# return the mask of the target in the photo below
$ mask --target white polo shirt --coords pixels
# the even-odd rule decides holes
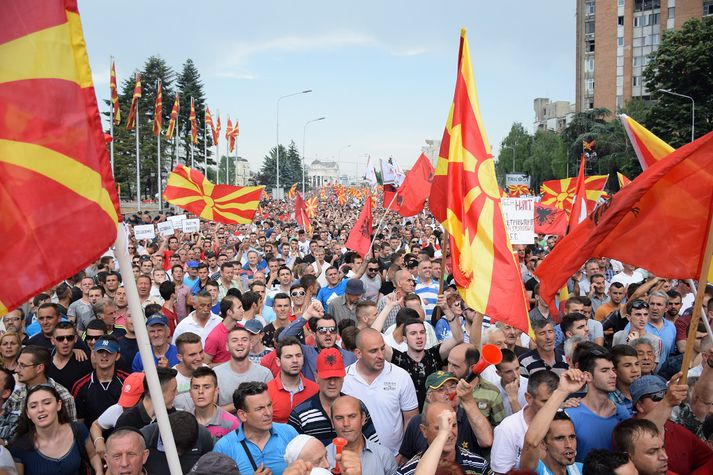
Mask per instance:
[[[494,472],[501,473],[508,473],[511,469],[519,467],[519,460],[524,443],[524,439],[528,426],[524,418],[524,409],[507,417],[494,429],[494,439],[491,451],[491,468]]]
[[[195,311],[187,315],[175,328],[172,342],[175,346],[176,339],[183,333],[190,332],[197,334],[201,337],[201,341],[204,347],[205,345],[205,341],[207,337],[214,328],[222,323],[222,318],[211,312],[209,319],[205,324],[205,326],[201,326],[195,318]]]
[[[368,408],[381,444],[389,449],[395,455],[397,454],[403,438],[404,428],[402,412],[410,411],[418,408],[418,402],[413,381],[407,372],[385,360],[384,368],[379,376],[369,385],[357,371],[358,362],[347,367],[342,391],[362,401]]]

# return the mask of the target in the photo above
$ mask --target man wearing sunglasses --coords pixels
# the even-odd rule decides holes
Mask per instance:
[[[55,328],[51,339],[54,346],[54,351],[52,357],[52,364],[47,370],[47,375],[61,385],[71,390],[75,383],[91,372],[93,368],[91,364],[88,360],[78,361],[75,356],[73,351],[77,342],[77,334],[73,325],[69,322],[60,322]]]
[[[379,293],[382,283],[381,274],[380,272],[381,268],[379,262],[376,258],[368,260],[365,274],[361,278],[361,280],[364,284],[365,290],[362,298],[376,303],[379,297]]]
[[[664,448],[668,456],[668,469],[673,472],[681,474],[690,473],[707,463],[713,456],[713,451],[702,441],[683,426],[670,420],[673,409],[686,399],[688,392],[688,386],[673,379],[669,386],[664,379],[655,375],[645,375],[631,383],[631,391],[635,414],[634,418],[651,420],[658,426],[659,432],[664,434]]]

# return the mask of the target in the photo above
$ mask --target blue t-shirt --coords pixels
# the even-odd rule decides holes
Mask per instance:
[[[78,474],[82,473],[81,455],[76,440],[68,452],[60,458],[50,458],[42,454],[29,443],[30,450],[22,450],[18,449],[18,444],[13,444],[8,448],[13,457],[23,464],[25,475],[68,474]],[[89,437],[89,431],[83,423],[72,422],[77,434],[77,438],[85,443]]]
[[[169,367],[173,367],[180,362],[177,356],[177,348],[173,345],[169,344],[169,347],[165,355],[169,362]],[[137,352],[132,363],[132,372],[143,372],[144,369],[140,353]],[[154,359],[156,365],[158,362],[158,358],[154,355]]]
[[[569,475],[582,475],[583,471],[582,463],[576,461],[575,463],[566,467],[566,473]],[[552,473],[545,465],[542,460],[540,460],[535,470],[538,475],[552,475]]]
[[[228,456],[236,462],[240,473],[245,474],[253,473],[255,469],[252,465],[240,441],[244,440],[256,466],[262,464],[271,471],[273,475],[281,475],[287,466],[284,457],[287,444],[299,434],[291,425],[273,422],[270,437],[262,450],[256,445],[245,438],[242,425],[237,429],[222,437],[215,445],[214,451]]]
[[[616,412],[608,418],[604,418],[594,413],[583,403],[577,407],[566,409],[566,413],[571,419],[575,427],[577,442],[577,448],[576,461],[583,462],[589,452],[595,449],[601,449],[612,450],[613,445],[612,440],[613,429],[618,423],[631,417],[627,407],[616,405]]]
[[[329,308],[328,307],[328,302],[332,296],[342,296],[345,292],[348,279],[345,278],[333,288],[327,287],[321,288],[317,295],[317,299],[322,303],[325,309]]]

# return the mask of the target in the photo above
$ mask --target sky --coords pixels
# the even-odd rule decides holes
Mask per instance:
[[[531,132],[534,119],[533,98],[574,101],[575,88],[575,3],[570,0],[525,1],[521,0],[479,0],[440,2],[412,1],[279,1],[251,2],[216,0],[194,1],[78,0],[98,99],[108,99],[110,56],[114,56],[121,82],[152,55],[160,55],[178,72],[186,58],[192,58],[200,73],[210,111],[220,110],[223,125],[227,114],[240,120],[239,152],[257,172],[265,155],[276,144],[277,98],[310,88],[313,92],[280,100],[279,139],[283,145],[293,140],[301,152],[304,144],[306,160],[339,160],[341,174],[363,174],[368,155],[375,159],[392,157],[407,170],[419,156],[426,139],[441,139],[454,91],[460,30],[466,27],[485,130],[495,157],[513,122],[520,122]],[[321,117],[326,119],[304,126],[309,121]]]

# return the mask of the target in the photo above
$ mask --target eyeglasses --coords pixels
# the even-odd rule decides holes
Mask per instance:
[[[84,339],[86,340],[84,341],[94,341],[102,337],[104,335],[86,335]]]
[[[379,268],[367,268],[367,271],[370,272],[378,272]]]
[[[293,297],[303,296],[307,293],[306,292],[302,290],[300,291],[294,291],[289,294]]]
[[[322,335],[331,334],[336,334],[337,332],[337,328],[335,327],[318,327],[317,329],[318,333]]]
[[[649,398],[654,402],[659,402],[663,400],[665,396],[665,390],[662,390],[655,393],[645,395],[644,397],[648,397]]]
[[[21,362],[18,362],[16,365],[18,369],[22,370],[28,368],[38,366],[40,363],[25,364]]]
[[[64,341],[70,342],[75,340],[75,335],[63,335],[59,336],[55,336],[53,337],[56,341],[61,342],[66,342]]]

